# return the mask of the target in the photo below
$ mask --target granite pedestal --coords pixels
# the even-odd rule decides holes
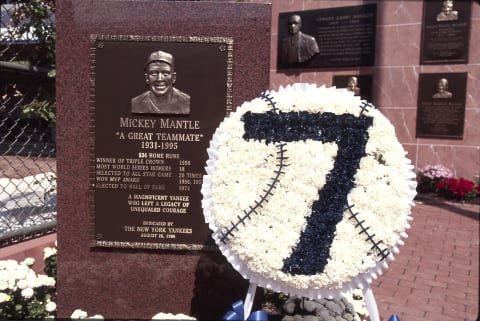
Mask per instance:
[[[92,146],[89,107],[92,83],[90,35],[110,35],[115,36],[132,35],[145,37],[161,36],[230,37],[234,40],[233,83],[232,99],[234,107],[255,97],[269,86],[271,6],[266,4],[190,1],[164,1],[102,0],[96,1],[66,0],[58,2],[57,22],[57,138],[58,200],[58,297],[57,302],[59,318],[68,318],[75,309],[82,309],[90,315],[99,314],[110,319],[149,319],[158,312],[188,314],[200,319],[218,319],[229,309],[232,302],[245,296],[248,283],[230,267],[218,251],[159,250],[92,247],[90,238],[91,222],[89,164]]]

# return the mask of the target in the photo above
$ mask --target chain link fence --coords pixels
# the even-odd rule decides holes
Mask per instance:
[[[55,2],[46,0],[32,0],[14,1],[2,0],[1,4],[0,67],[1,71],[0,86],[0,247],[5,246],[55,231],[56,225],[56,169],[55,116]]]

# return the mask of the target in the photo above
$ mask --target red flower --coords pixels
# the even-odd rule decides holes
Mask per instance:
[[[467,180],[463,178],[458,179],[454,178],[450,178],[444,179],[437,184],[436,183],[436,187],[439,193],[444,196],[451,198],[455,198],[464,199],[468,197],[475,197],[480,190],[480,186],[476,186],[472,181]]]

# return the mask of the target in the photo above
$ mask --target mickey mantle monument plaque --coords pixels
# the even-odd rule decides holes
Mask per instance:
[[[233,270],[216,248],[210,249],[211,239],[201,211],[200,190],[210,140],[215,129],[231,109],[257,96],[269,86],[271,18],[271,4],[200,1],[66,0],[57,2],[57,165],[58,207],[57,232],[58,241],[57,318],[68,319],[77,308],[91,315],[101,314],[105,319],[149,320],[158,313],[187,314],[201,320],[219,320],[231,307],[232,302],[244,297],[248,282]]]
[[[91,246],[110,247],[193,250],[203,249],[209,233],[202,214],[200,189],[207,155],[206,150],[216,127],[232,108],[233,54],[233,38],[211,37],[158,37],[91,35],[91,76],[94,80],[91,89],[91,130],[93,142],[91,160],[91,213],[92,225]]]

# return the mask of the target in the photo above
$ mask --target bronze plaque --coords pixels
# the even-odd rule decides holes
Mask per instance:
[[[333,86],[340,88],[345,88],[349,91],[353,92],[355,96],[360,96],[360,98],[368,101],[373,103],[372,99],[373,75],[333,75]]]
[[[471,5],[472,1],[468,0],[433,0],[424,2],[423,13],[421,56],[421,64],[459,64],[468,63],[470,28]]]
[[[278,49],[278,56],[277,65],[278,69],[287,68],[347,67],[356,66],[374,66],[375,48],[376,18],[377,4],[368,4],[366,5],[281,13],[279,14]]]
[[[91,182],[91,247],[143,248],[150,249],[204,249],[209,232],[202,213],[200,192],[209,142],[216,128],[232,108],[233,54],[233,38],[209,37],[156,37],[91,35]]]
[[[420,74],[419,81],[418,108],[417,112],[416,133],[416,137],[458,139],[463,139],[467,78],[467,73],[432,73],[430,74]]]

